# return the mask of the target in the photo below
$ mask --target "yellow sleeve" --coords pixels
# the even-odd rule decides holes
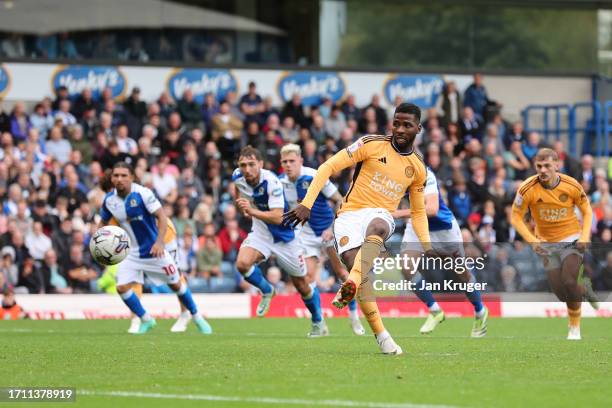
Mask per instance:
[[[351,166],[367,158],[370,150],[365,144],[362,139],[358,139],[355,143],[335,154],[319,167],[313,179],[301,204],[310,209],[313,205],[320,192],[331,176],[333,174]]]
[[[427,216],[426,214],[424,188],[426,183],[426,171],[423,165],[422,170],[418,172],[417,176],[412,183],[409,189],[410,206],[410,210],[413,228],[421,243],[425,251],[432,249]]]
[[[581,186],[580,189],[576,189],[576,193],[574,199],[575,205],[579,208],[581,212],[583,217],[582,232],[580,238],[580,242],[591,242],[591,230],[593,218],[593,212],[588,198],[583,188]]]
[[[534,234],[530,230],[524,221],[524,217],[529,207],[529,191],[525,191],[525,196],[521,195],[520,191],[526,183],[523,183],[519,188],[512,206],[511,223],[524,240],[528,242],[537,242],[538,240]]]

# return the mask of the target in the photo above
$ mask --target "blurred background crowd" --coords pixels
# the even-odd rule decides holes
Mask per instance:
[[[87,246],[104,194],[99,183],[104,171],[120,160],[133,164],[138,181],[156,192],[177,229],[180,270],[187,276],[195,292],[232,292],[248,290],[233,266],[239,247],[250,229],[250,221],[241,216],[234,205],[235,189],[230,179],[240,147],[251,145],[262,151],[266,168],[280,174],[280,148],[288,142],[301,145],[305,165],[314,168],[362,135],[389,133],[394,107],[384,109],[377,94],[367,106],[357,106],[350,92],[339,104],[326,97],[319,106],[304,106],[297,94],[283,106],[273,106],[268,89],[259,90],[253,81],[244,95],[229,92],[223,101],[210,93],[200,105],[188,89],[179,101],[164,93],[155,102],[144,102],[137,87],[122,102],[113,99],[109,88],[96,100],[87,88],[76,98],[69,100],[67,88],[58,88],[55,95],[30,106],[22,102],[0,108],[0,288],[12,287],[20,293],[83,293],[113,291],[112,270],[104,271],[92,261]],[[531,161],[539,148],[549,146],[560,155],[563,172],[579,180],[590,197],[595,216],[592,227],[594,247],[587,256],[587,270],[592,276],[595,289],[612,290],[612,197],[610,189],[612,175],[587,154],[571,158],[562,140],[544,141],[537,132],[526,132],[520,121],[510,123],[503,118],[503,95],[488,96],[481,74],[463,93],[451,82],[447,83],[436,107],[422,113],[423,130],[416,142],[426,161],[438,177],[441,192],[460,223],[469,256],[487,255],[488,265],[478,278],[489,283],[489,290],[512,292],[548,290],[545,273],[536,255],[521,240],[509,223],[511,203],[519,183],[534,173]],[[294,290],[272,258],[264,267],[268,278],[282,294]],[[322,291],[334,291],[338,281],[325,266],[317,283]],[[332,176],[341,193],[347,193],[352,176],[352,168]],[[400,220],[392,241],[400,241],[404,223]],[[148,286],[151,291],[165,290]]]

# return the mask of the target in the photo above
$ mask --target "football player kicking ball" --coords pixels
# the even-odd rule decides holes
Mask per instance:
[[[302,202],[294,209],[285,214],[284,223],[294,226],[305,223],[309,219],[316,199],[331,175],[356,164],[352,185],[345,197],[334,224],[333,229],[339,252],[344,263],[350,270],[349,276],[338,292],[333,302],[334,306],[341,308],[345,306],[359,293],[358,299],[362,310],[375,336],[381,351],[385,354],[402,354],[402,349],[395,342],[384,326],[373,294],[371,281],[367,276],[372,267],[375,258],[379,256],[384,243],[393,233],[395,225],[391,212],[396,210],[406,191],[409,191],[414,229],[425,250],[432,255],[423,192],[426,179],[426,172],[423,160],[413,149],[415,137],[421,129],[419,107],[410,103],[402,103],[395,110],[392,127],[392,136],[370,135],[363,137],[325,162],[318,170]]]
[[[257,316],[262,317],[268,312],[274,292],[273,286],[265,279],[258,264],[274,253],[280,267],[289,274],[296,289],[300,294],[305,305],[311,314],[312,327],[308,337],[319,337],[328,335],[329,331],[322,316],[319,291],[308,284],[300,242],[291,228],[281,225],[283,212],[288,209],[281,182],[274,173],[263,168],[263,159],[259,150],[247,145],[240,152],[238,162],[239,167],[234,171],[232,179],[241,195],[236,201],[238,208],[244,215],[252,217],[252,230],[242,244],[237,257],[236,267],[246,280],[262,292],[262,297],[256,311]]]
[[[166,233],[164,237],[164,246],[173,258],[177,266],[178,264],[178,247],[176,229],[171,220],[167,218],[168,225]],[[191,315],[179,299],[180,311],[179,317],[172,327],[170,332],[183,332],[187,330],[188,323],[191,319]],[[111,178],[112,174],[112,169],[107,169],[100,181],[100,186],[105,193],[111,192],[114,189]],[[141,319],[137,316],[133,314],[128,333],[133,334],[139,333]],[[135,292],[139,299],[142,298],[143,282],[132,282],[130,285],[132,290]],[[111,218],[108,225],[120,226],[116,219]],[[181,282],[187,284],[185,277],[181,275]]]
[[[320,264],[319,260],[322,251],[328,254],[333,269],[337,277],[346,280],[348,274],[344,268],[338,268],[341,262],[335,262],[337,258],[334,246],[325,245],[333,239],[331,228],[335,217],[333,208],[329,205],[328,200],[332,201],[336,204],[340,204],[343,199],[334,184],[328,181],[314,202],[308,222],[304,224],[298,234],[304,253],[309,283],[315,286],[320,272]],[[281,150],[281,164],[285,172],[279,178],[283,185],[285,196],[290,208],[295,208],[298,202],[304,199],[306,192],[316,173],[315,169],[303,166],[303,160],[300,146],[295,144],[287,144]],[[349,304],[349,318],[353,332],[357,335],[364,335],[365,331],[359,319],[356,302],[354,298]]]
[[[559,299],[567,304],[569,324],[568,340],[580,340],[581,303],[585,290],[580,274],[583,254],[590,239],[590,232],[592,221],[592,210],[588,199],[581,185],[572,177],[558,173],[559,159],[556,152],[551,149],[545,148],[539,150],[534,159],[534,163],[537,175],[530,177],[520,186],[513,203],[511,223],[525,240],[533,245],[534,250],[542,259],[552,289]],[[535,236],[526,224],[524,218],[528,209],[535,223]],[[581,211],[583,222],[581,227],[574,211],[575,205]]]
[[[147,275],[155,285],[168,284],[191,314],[193,321],[201,333],[206,334],[212,333],[211,327],[199,313],[188,286],[180,278],[180,274],[174,260],[164,247],[164,239],[167,230],[168,220],[159,201],[150,189],[133,182],[134,176],[132,167],[122,161],[113,166],[111,180],[115,189],[105,196],[100,212],[101,220],[99,227],[105,226],[114,218],[129,235],[132,246],[127,258],[118,265],[117,278],[117,291],[126,305],[141,321],[137,334],[144,334],[156,326],[156,322],[146,311],[132,288],[133,283],[143,283],[143,273]]]
[[[425,208],[428,219],[429,230],[433,248],[440,254],[456,257],[464,257],[463,241],[460,228],[453,214],[447,206],[439,192],[437,180],[432,170],[427,167],[427,182],[424,190],[425,198]],[[445,318],[444,312],[435,300],[431,291],[422,287],[425,280],[422,276],[416,283],[415,293],[420,300],[428,306],[429,312],[427,319],[419,331],[423,334],[430,334]],[[488,311],[483,304],[479,290],[465,291],[466,296],[474,307],[475,316],[470,337],[476,338],[486,336]],[[423,252],[422,246],[418,239],[410,219],[406,225],[402,242],[402,256],[407,257],[413,257],[418,258]],[[475,282],[475,277],[466,269],[456,275],[459,282]],[[395,218],[410,217],[410,209],[396,210],[393,215]],[[403,270],[407,278],[412,278],[418,271]]]

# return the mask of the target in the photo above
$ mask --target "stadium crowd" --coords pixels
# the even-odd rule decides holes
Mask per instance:
[[[188,277],[194,292],[230,292],[248,290],[234,268],[237,251],[250,228],[250,221],[237,212],[231,175],[239,148],[249,144],[262,151],[266,168],[280,173],[280,148],[287,143],[298,143],[302,148],[305,166],[317,168],[326,159],[364,134],[389,132],[393,109],[381,106],[380,97],[374,94],[368,106],[357,106],[352,94],[336,105],[328,97],[318,106],[304,106],[297,94],[282,107],[273,106],[270,97],[262,97],[254,82],[243,96],[230,91],[222,102],[210,93],[200,105],[189,90],[176,102],[166,92],[149,104],[141,99],[138,87],[123,101],[115,101],[109,88],[96,100],[88,88],[71,101],[65,87],[29,108],[19,101],[6,112],[0,104],[0,257],[0,289],[14,288],[17,293],[81,293],[113,291],[112,267],[105,271],[92,261],[88,248],[88,239],[97,222],[97,214],[105,194],[99,183],[106,170],[119,160],[133,164],[138,180],[157,194],[176,227],[179,245],[179,269]],[[488,263],[478,280],[489,282],[489,290],[512,292],[549,290],[545,273],[536,255],[516,234],[509,222],[512,201],[518,184],[533,173],[531,161],[538,149],[546,144],[537,132],[526,133],[521,122],[508,123],[502,116],[500,104],[490,99],[479,75],[475,75],[473,83],[461,94],[453,82],[447,83],[436,107],[423,113],[423,131],[417,138],[418,148],[439,179],[441,191],[461,225],[469,256],[488,254]],[[563,141],[554,141],[551,146],[562,159],[562,171],[579,180],[589,195],[594,210],[593,247],[587,263],[595,289],[612,290],[612,214],[611,175],[596,166],[594,158],[587,154],[574,158],[566,153]],[[273,259],[266,264],[266,276],[282,294],[294,290]],[[324,267],[318,285],[322,291],[335,291],[338,281]],[[332,176],[341,193],[347,192],[352,176],[352,169]],[[401,220],[392,241],[400,239],[403,225]]]

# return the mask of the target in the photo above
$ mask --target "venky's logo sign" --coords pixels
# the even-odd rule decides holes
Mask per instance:
[[[92,95],[94,99],[98,98],[106,87],[111,89],[113,98],[117,98],[122,97],[126,90],[127,86],[127,82],[125,76],[117,67],[110,66],[65,65],[67,66],[60,66],[54,73],[51,80],[52,92],[61,86],[65,86],[68,90],[70,98],[75,97],[81,93],[83,89],[88,88],[92,91]]]
[[[295,72],[288,73],[281,77],[277,86],[278,93],[281,99],[286,102],[291,100],[294,94],[300,95],[303,104],[309,106],[321,104],[325,96],[329,96],[334,103],[343,98],[346,88],[345,84],[341,77],[336,73],[332,72]]]
[[[424,109],[430,108],[434,106],[443,89],[444,82],[441,76],[429,75],[394,75],[387,80],[383,87],[383,92],[388,103],[392,106],[396,97],[400,96],[403,101],[413,103]]]
[[[172,72],[168,78],[166,86],[172,98],[176,100],[180,100],[186,90],[190,89],[194,96],[194,100],[199,103],[203,103],[204,97],[207,93],[211,93],[215,94],[218,101],[223,100],[228,92],[233,91],[238,92],[238,86],[235,78],[231,71],[221,69],[217,70],[213,69],[179,69]]]
[[[11,83],[11,78],[8,70],[4,65],[0,65],[0,99],[1,99],[7,94],[10,89]]]

